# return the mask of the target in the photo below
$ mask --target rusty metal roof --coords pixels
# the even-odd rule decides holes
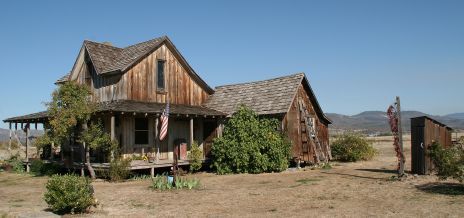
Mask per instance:
[[[203,106],[210,108],[229,114],[229,115],[235,112],[240,105],[245,105],[249,107],[259,115],[276,114],[283,114],[287,113],[293,101],[295,95],[298,89],[299,85],[303,83],[310,96],[309,96],[320,118],[325,120],[329,123],[332,123],[324,114],[306,78],[304,73],[298,73],[292,75],[265,80],[245,83],[221,86],[216,87],[215,92],[206,102]]]

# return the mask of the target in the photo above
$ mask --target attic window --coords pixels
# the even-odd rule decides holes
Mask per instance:
[[[165,61],[163,60],[157,60],[157,90],[160,91],[164,91],[165,89],[165,71],[164,73],[165,65]]]

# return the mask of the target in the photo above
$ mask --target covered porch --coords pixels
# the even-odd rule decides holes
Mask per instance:
[[[162,168],[172,165],[175,148],[179,149],[178,154],[179,165],[189,165],[187,154],[193,142],[197,142],[204,154],[203,159],[207,160],[210,154],[212,141],[222,133],[222,124],[225,117],[224,113],[200,106],[192,106],[171,104],[168,126],[168,134],[163,141],[159,141],[160,116],[166,104],[131,101],[114,101],[101,103],[91,121],[101,120],[104,125],[105,131],[110,134],[111,139],[119,142],[120,150],[124,158],[136,159],[131,166],[131,170],[146,169]],[[84,157],[83,146],[74,138],[70,138],[68,142],[61,145],[57,149],[53,149],[54,145],[50,145],[50,149],[45,149],[41,152],[46,154],[41,158],[50,161],[59,162],[67,167],[79,168],[83,166]],[[18,126],[29,128],[43,123],[44,131],[48,131],[48,113],[44,111],[37,113],[5,119],[4,122],[9,123],[11,133],[13,126],[18,129]],[[109,168],[107,155],[95,150],[91,154],[92,165],[96,168]],[[26,154],[26,164],[30,155]],[[146,157],[145,161],[141,161],[142,157]]]

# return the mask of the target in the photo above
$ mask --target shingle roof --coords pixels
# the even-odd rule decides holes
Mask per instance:
[[[139,113],[145,113],[152,114],[161,113],[166,106],[167,105],[163,103],[147,102],[143,102],[128,100],[119,100],[121,101],[116,101],[99,103],[97,107],[97,112],[113,111],[116,112]],[[226,116],[226,114],[222,112],[202,106],[192,106],[186,105],[170,104],[170,113],[173,114],[187,115],[210,116]],[[5,119],[4,122],[33,122],[37,121],[42,122],[46,120],[49,116],[47,111],[41,111],[43,112],[34,113]]]
[[[67,73],[67,74],[63,76],[54,83],[57,84],[63,83],[69,80],[70,73]]]
[[[166,106],[166,104],[162,103],[149,102],[145,102],[126,100],[121,101],[105,102],[99,106],[98,111],[107,111],[126,112],[133,113],[131,112],[140,113],[161,113]],[[212,109],[201,106],[195,106],[174,104],[170,104],[170,114],[194,115],[198,115],[202,116],[206,115],[213,116],[226,116],[226,114],[222,112]]]
[[[324,119],[330,123],[323,113],[307,81],[304,73],[299,73],[291,75],[267,80],[239,84],[220,86],[215,88],[215,92],[206,102],[203,106],[210,108],[229,114],[234,113],[239,106],[243,104],[249,107],[257,113],[261,115],[274,114],[282,114],[287,113],[300,84],[305,80],[309,93],[311,99],[314,99],[313,103],[316,110],[322,119]]]
[[[213,89],[206,84],[196,73],[190,66],[166,35],[161,37],[155,38],[144,42],[132,45],[124,48],[120,48],[102,43],[95,42],[87,40],[84,41],[84,46],[91,59],[97,74],[101,75],[113,73],[124,73],[164,43],[172,48],[175,56],[187,69],[191,76],[211,94],[213,93]]]

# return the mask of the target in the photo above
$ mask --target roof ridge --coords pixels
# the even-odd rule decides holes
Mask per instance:
[[[165,35],[158,37],[148,40],[141,42],[131,45],[127,46],[121,49],[125,49],[123,50],[130,48],[146,43],[154,41],[161,40],[167,37],[168,36]]]
[[[90,40],[86,39],[84,40],[84,44],[87,43],[93,43],[104,46],[113,48],[123,50],[123,48],[118,47],[111,45],[110,45],[103,43]]]
[[[289,78],[299,76],[305,76],[305,74],[304,72],[300,72],[298,73],[294,73],[289,75],[277,77],[272,78],[263,80],[252,81],[250,82],[237,83],[233,84],[229,84],[217,86],[214,88],[219,88],[232,86],[245,85],[249,84],[253,84],[270,81],[275,80],[283,79],[284,78]]]

